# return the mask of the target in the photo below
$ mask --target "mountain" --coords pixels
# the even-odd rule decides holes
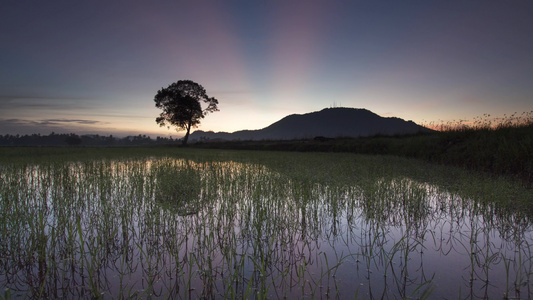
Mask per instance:
[[[382,117],[366,109],[344,108],[328,108],[320,111],[304,114],[296,114],[290,115],[276,122],[265,128],[258,130],[244,130],[231,133],[223,132],[212,132],[196,131],[191,134],[190,141],[213,140],[284,140],[314,138],[319,136],[327,138],[346,137],[359,137],[370,136],[380,134],[385,135],[408,134],[416,133],[430,130],[413,122],[394,117]]]

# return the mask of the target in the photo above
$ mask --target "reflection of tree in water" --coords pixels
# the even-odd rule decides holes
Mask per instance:
[[[203,200],[201,196],[202,183],[199,171],[192,166],[193,162],[185,161],[182,165],[178,165],[168,162],[151,167],[155,181],[155,185],[154,198],[162,207],[182,216],[188,215],[197,214],[203,205]]]

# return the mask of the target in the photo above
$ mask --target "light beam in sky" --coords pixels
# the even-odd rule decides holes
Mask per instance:
[[[0,134],[72,131],[122,135],[126,134],[177,135],[175,131],[157,127],[155,120],[159,113],[152,100],[157,90],[179,80],[190,79],[205,87],[209,95],[218,99],[220,111],[207,116],[200,126],[200,130],[229,131],[263,128],[289,114],[315,111],[334,105],[368,109],[380,115],[398,117],[417,122],[471,118],[485,113],[499,115],[532,110],[533,86],[533,2],[519,1],[512,2],[492,1],[477,2],[451,1],[430,2],[348,1],[224,1],[183,2],[179,1],[90,3],[58,0],[51,3],[0,1]]]

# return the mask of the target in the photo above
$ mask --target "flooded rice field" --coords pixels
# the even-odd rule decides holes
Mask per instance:
[[[71,159],[50,158],[26,163],[1,163],[0,169],[0,285],[3,298],[65,298],[242,299],[303,298],[307,299],[348,298],[372,299],[469,298],[531,298],[533,294],[531,279],[533,268],[532,256],[531,191],[504,180],[399,158],[342,154],[316,154],[176,150],[172,155]]]

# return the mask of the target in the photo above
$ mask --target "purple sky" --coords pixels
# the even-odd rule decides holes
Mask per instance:
[[[200,130],[229,131],[263,128],[289,114],[311,112],[334,106],[365,108],[383,116],[394,116],[419,123],[431,121],[469,119],[485,114],[500,115],[533,111],[533,1],[213,1],[0,1],[0,134],[67,132],[123,135],[134,134],[167,135],[180,136],[174,130],[160,127],[154,122],[160,111],[155,108],[153,98],[157,90],[181,79],[190,79],[203,85],[209,96],[218,98],[220,111],[207,116],[200,126]]]

